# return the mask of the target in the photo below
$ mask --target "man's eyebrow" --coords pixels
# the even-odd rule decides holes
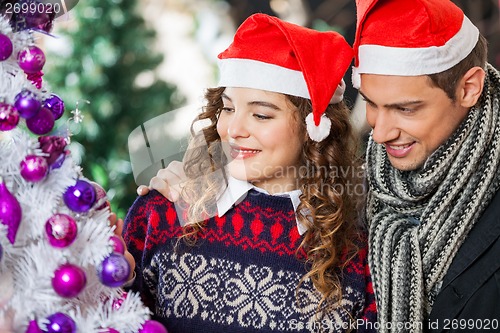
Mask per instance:
[[[385,108],[398,108],[411,106],[415,106],[419,105],[423,103],[423,101],[419,100],[409,100],[407,101],[403,101],[384,105]],[[366,101],[368,103],[376,106],[377,104],[372,101],[364,94],[360,91],[359,92]]]

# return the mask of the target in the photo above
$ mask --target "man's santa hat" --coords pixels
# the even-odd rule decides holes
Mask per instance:
[[[244,21],[236,32],[232,44],[218,56],[219,60],[220,78],[218,85],[222,87],[238,87],[251,88],[286,94],[310,99],[313,111],[306,119],[308,133],[311,139],[319,142],[326,138],[330,132],[331,122],[324,114],[328,105],[342,100],[345,87],[342,78],[351,62],[353,55],[352,49],[342,36],[335,32],[320,32],[283,21],[277,18],[263,14],[254,14]]]
[[[466,57],[474,49],[479,37],[479,31],[456,5],[449,0],[357,0],[357,28],[354,46],[355,56],[355,62],[353,70],[353,85],[358,89],[360,84],[360,74],[371,74],[409,76],[428,75],[442,72],[453,67]]]

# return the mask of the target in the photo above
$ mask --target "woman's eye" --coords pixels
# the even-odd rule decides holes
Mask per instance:
[[[259,119],[262,120],[271,119],[272,117],[265,115],[259,114],[255,114],[254,116]]]
[[[223,107],[221,110],[222,112],[226,112],[226,113],[230,112],[234,112],[234,108],[227,107]]]

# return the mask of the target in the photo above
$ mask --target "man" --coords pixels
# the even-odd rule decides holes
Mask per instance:
[[[366,112],[367,120],[373,130],[369,139],[366,159],[369,190],[367,202],[367,213],[370,236],[370,262],[379,313],[380,332],[440,332],[498,330],[500,325],[500,196],[497,192],[500,186],[500,77],[498,71],[486,63],[487,44],[477,29],[450,0],[357,0],[358,24],[354,48],[356,53],[353,83],[358,79],[360,93],[367,102]],[[182,166],[174,163],[168,170],[160,171],[150,185],[175,199],[178,188],[168,188],[164,179],[173,184],[176,177],[182,178]]]
[[[356,56],[354,72],[360,76],[359,92],[367,102],[366,117],[372,131],[367,150],[367,172],[369,187],[367,206],[370,240],[370,262],[379,313],[380,332],[393,331],[420,332],[424,326],[433,331],[464,329],[479,330],[500,317],[500,220],[500,195],[496,195],[500,182],[500,122],[499,118],[500,78],[497,70],[486,64],[486,42],[462,11],[449,0],[360,1],[358,5],[358,21],[355,45]],[[396,328],[405,323],[403,329]]]

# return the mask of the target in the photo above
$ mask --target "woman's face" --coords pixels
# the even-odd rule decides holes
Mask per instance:
[[[297,189],[298,171],[304,136],[300,134],[299,125],[296,118],[297,109],[286,98],[283,94],[248,88],[229,88],[225,89],[222,98],[224,105],[217,123],[217,130],[223,145],[224,152],[228,159],[228,170],[234,178],[248,181],[272,194]]]

